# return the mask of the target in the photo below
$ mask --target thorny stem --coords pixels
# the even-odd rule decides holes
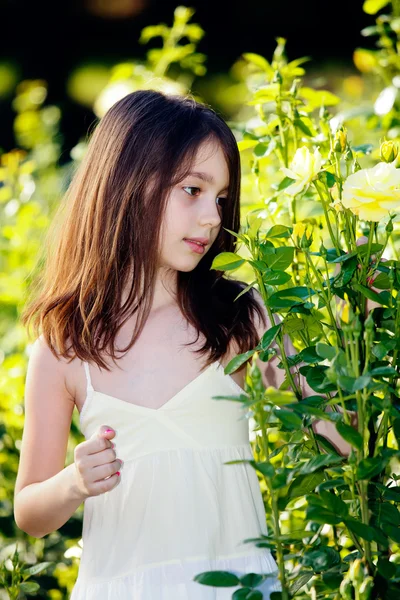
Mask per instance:
[[[309,263],[318,282],[320,289],[321,293],[323,296],[331,321],[332,325],[335,330],[338,342],[339,347],[341,347],[341,337],[339,332],[337,326],[336,320],[333,314],[332,309],[330,304],[330,300],[323,287],[322,281],[320,276],[311,258],[310,257],[309,252],[305,250],[306,256]]]
[[[298,398],[301,398],[302,396],[301,390],[297,386],[295,382],[286,358],[283,340],[283,335],[281,330],[276,337],[276,342],[278,346],[281,353],[280,358],[285,369],[286,375],[293,390]],[[256,277],[259,288],[270,319],[271,324],[275,324],[272,312],[270,308],[267,303],[268,299],[266,293],[262,279],[262,278],[258,270],[255,270]]]
[[[286,576],[284,558],[283,548],[281,540],[281,535],[278,503],[276,495],[273,490],[270,478],[264,475],[265,482],[268,488],[271,500],[272,515],[274,523],[276,547],[277,553],[277,560],[279,572],[279,577],[282,588],[282,600],[289,600],[289,593],[286,580]],[[262,445],[265,458],[267,461],[269,456],[268,445],[268,438],[267,438],[265,414],[262,403],[260,407],[255,409],[256,414],[261,426],[261,431]]]
[[[368,396],[368,390],[364,389],[356,391],[356,395],[359,432],[363,440],[362,448],[357,450],[360,463],[366,456],[365,450],[366,444],[366,433],[365,429],[366,425],[365,418],[365,413],[366,403]],[[360,502],[362,522],[367,526],[369,523],[368,493],[368,481],[360,480],[358,484],[360,491]],[[358,335],[353,335],[355,344],[354,345],[354,356],[353,366],[356,378],[360,377],[359,360],[359,344]],[[364,540],[365,557],[371,572],[373,571],[373,567],[370,541]]]
[[[313,182],[313,183],[321,200],[321,201],[325,215],[326,221],[331,238],[337,251],[338,255],[340,255],[340,250],[337,238],[334,234],[333,231],[328,212],[326,205],[325,198],[324,198],[322,193],[318,186],[316,181]]]

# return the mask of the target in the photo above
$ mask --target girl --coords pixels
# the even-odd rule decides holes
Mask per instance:
[[[78,577],[70,600],[228,600],[237,588],[217,588],[200,584],[193,578],[203,571],[222,570],[242,575],[251,572],[267,574],[259,589],[265,598],[280,588],[276,564],[269,550],[244,541],[267,533],[263,503],[256,472],[248,463],[223,464],[233,460],[252,459],[248,423],[238,402],[212,399],[215,395],[235,396],[243,391],[246,364],[231,376],[224,374],[224,367],[237,354],[253,348],[269,326],[261,296],[253,289],[235,300],[247,283],[224,277],[222,272],[210,268],[214,257],[222,251],[234,252],[234,238],[227,230],[238,232],[240,224],[240,161],[236,139],[227,125],[212,109],[191,99],[148,90],[133,92],[114,104],[100,121],[48,233],[40,291],[21,317],[24,324],[34,321],[36,339],[31,348],[25,390],[25,422],[15,494],[14,517],[19,528],[38,538],[61,527],[84,501],[83,548]],[[74,406],[80,413],[80,428],[86,440],[74,448],[74,464],[63,467]],[[258,361],[269,385],[279,385],[283,377],[274,360],[267,364]]]

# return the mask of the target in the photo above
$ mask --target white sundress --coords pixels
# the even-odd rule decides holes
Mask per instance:
[[[254,458],[249,438],[249,423],[240,402],[229,400],[215,400],[212,396],[236,396],[244,391],[230,375],[225,375],[223,365],[217,360],[158,409],[143,407],[94,390],[92,386],[88,364],[83,362],[87,378],[87,395],[80,417],[80,430],[87,440],[100,426],[106,424],[116,431],[114,438],[117,454],[124,462],[120,472],[121,481],[111,491],[85,499],[79,572],[70,600],[228,600],[242,586],[226,587],[207,586],[193,580],[194,576],[206,571],[229,571],[239,576],[249,573],[270,574],[256,589],[262,592],[264,599],[270,599],[270,593],[281,589],[277,574],[277,565],[269,549],[256,547],[254,543],[242,541],[267,533],[263,500],[256,472],[249,463],[223,464],[228,461]]]

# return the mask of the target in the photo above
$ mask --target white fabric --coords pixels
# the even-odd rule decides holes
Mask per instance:
[[[101,425],[106,424],[116,430],[115,442],[117,454],[124,462],[121,472],[121,481],[109,492],[88,498],[84,503],[82,542],[83,547],[78,576],[70,600],[228,600],[240,586],[226,588],[209,586],[193,581],[195,575],[205,571],[226,570],[241,576],[247,573],[271,574],[258,588],[268,600],[272,591],[281,589],[277,576],[277,565],[269,550],[243,540],[267,534],[264,505],[256,472],[248,463],[224,464],[228,461],[253,458],[249,437],[248,421],[240,402],[213,399],[212,395],[235,396],[244,392],[231,376],[225,375],[222,364],[216,361],[159,409],[152,409],[130,403],[94,390],[91,384],[88,365],[84,363],[88,381],[87,396],[80,418],[81,431],[87,440]]]

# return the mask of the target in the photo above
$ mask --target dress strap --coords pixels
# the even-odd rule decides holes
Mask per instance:
[[[87,362],[83,362],[83,365],[85,370],[87,382],[87,392],[92,391],[93,391],[93,387],[91,381],[89,366]]]

